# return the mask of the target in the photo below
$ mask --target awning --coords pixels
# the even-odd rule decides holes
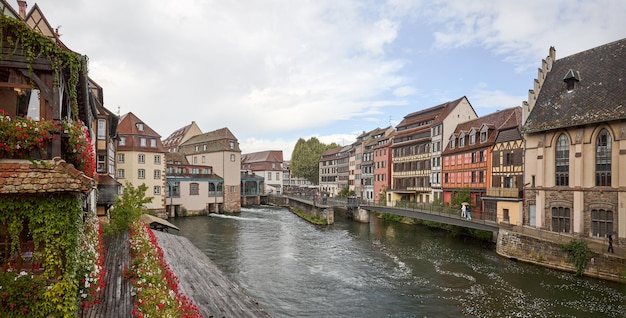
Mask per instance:
[[[172,228],[178,231],[179,231],[179,228],[174,225],[166,220],[158,217],[147,214],[142,214],[141,219],[141,220],[149,225],[151,229],[161,230],[159,231],[167,230],[168,228]]]

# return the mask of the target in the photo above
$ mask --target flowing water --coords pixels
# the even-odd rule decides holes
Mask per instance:
[[[327,226],[312,225],[283,208],[271,207],[244,208],[240,214],[189,217],[170,220],[182,230],[178,234],[186,237],[213,260],[224,273],[243,288],[275,317],[618,317],[626,317],[626,285],[594,279],[574,277],[572,274],[513,261],[496,255],[493,246],[424,227],[383,221],[373,218],[369,224],[356,223],[336,216],[335,224]]]

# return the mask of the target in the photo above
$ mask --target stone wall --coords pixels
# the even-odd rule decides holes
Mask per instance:
[[[567,253],[561,250],[562,243],[556,242],[546,237],[542,238],[501,228],[498,234],[496,252],[500,255],[512,259],[535,264],[546,267],[572,272],[576,272],[574,265],[567,262]],[[626,262],[624,255],[603,253],[592,248],[592,257],[584,272],[584,275],[612,281],[626,282]],[[570,238],[563,238],[563,243],[569,242]]]

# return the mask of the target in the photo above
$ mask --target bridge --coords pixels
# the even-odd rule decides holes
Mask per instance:
[[[497,233],[499,229],[498,224],[494,221],[486,219],[484,214],[472,212],[472,219],[470,220],[465,218],[460,215],[460,209],[457,214],[456,209],[445,209],[442,207],[428,209],[423,207],[392,207],[381,205],[366,205],[362,204],[358,207],[365,210],[408,217],[463,227],[494,232]]]
[[[283,195],[295,201],[326,209],[336,206],[344,207],[350,209],[361,209],[381,213],[385,213],[418,219],[480,230],[490,231],[497,234],[499,229],[498,224],[487,215],[479,212],[472,212],[472,219],[470,220],[465,218],[460,215],[460,209],[409,202],[397,202],[396,207],[387,206],[384,204],[379,204],[359,202],[355,199],[344,199],[336,197],[320,200],[313,196]]]

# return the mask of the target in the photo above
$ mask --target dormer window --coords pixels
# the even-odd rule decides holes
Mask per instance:
[[[469,132],[469,143],[470,145],[474,145],[476,140],[476,132],[473,127]]]
[[[450,141],[450,149],[454,149],[455,148],[456,138],[453,136]]]
[[[574,90],[576,83],[580,81],[580,73],[571,69],[570,69],[565,76],[563,80],[566,84],[567,91],[570,92]]]
[[[465,133],[463,132],[461,132],[459,136],[459,147],[464,147],[465,143]]]
[[[483,126],[480,132],[480,142],[482,143],[487,141],[488,135],[488,130],[487,126]]]

